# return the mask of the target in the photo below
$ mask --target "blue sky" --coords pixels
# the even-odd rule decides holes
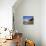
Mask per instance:
[[[33,16],[23,16],[23,19],[32,19]]]

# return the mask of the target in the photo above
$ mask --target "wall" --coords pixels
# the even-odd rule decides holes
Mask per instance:
[[[42,39],[41,38],[42,42],[42,46],[46,46],[46,0],[42,0],[41,3],[41,37]]]
[[[25,38],[31,39],[35,41],[36,45],[37,46],[41,46],[41,0],[23,0],[18,6],[17,4],[12,7],[14,8],[13,9],[15,22],[14,21],[15,27],[18,31],[23,33]],[[32,25],[24,25],[23,22],[23,16],[34,16],[34,24]],[[17,8],[16,6],[17,5]]]

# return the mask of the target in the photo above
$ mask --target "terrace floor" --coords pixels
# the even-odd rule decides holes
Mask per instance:
[[[0,43],[0,46],[16,46],[15,43],[15,39],[11,40],[6,40],[6,42],[2,43]]]

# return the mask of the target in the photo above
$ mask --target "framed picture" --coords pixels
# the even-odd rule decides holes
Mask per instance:
[[[32,16],[23,16],[23,24],[25,25],[29,25],[34,24],[34,17]]]

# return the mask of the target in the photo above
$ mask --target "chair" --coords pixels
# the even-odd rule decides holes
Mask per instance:
[[[22,33],[15,33],[15,40],[16,46],[22,46]]]
[[[25,42],[25,46],[35,46],[34,42],[31,40],[26,40]]]

